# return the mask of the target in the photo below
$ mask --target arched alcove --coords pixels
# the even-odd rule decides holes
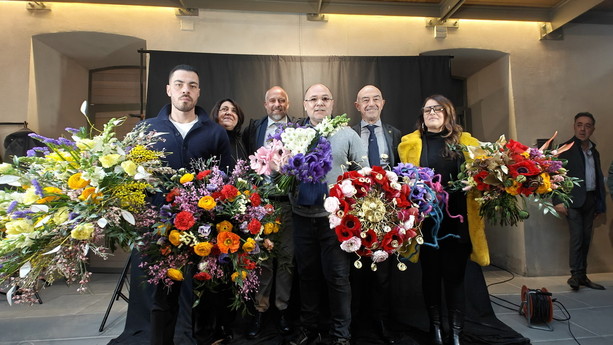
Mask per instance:
[[[75,127],[87,125],[87,121],[79,111],[81,103],[88,98],[90,70],[104,68],[112,66],[140,66],[140,58],[138,49],[146,48],[146,40],[135,37],[97,32],[73,31],[32,35],[31,67],[32,71],[30,79],[29,121],[34,129],[46,136],[56,137],[62,134],[66,126]]]

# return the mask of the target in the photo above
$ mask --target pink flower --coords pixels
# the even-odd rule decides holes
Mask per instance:
[[[354,236],[349,239],[342,242],[340,246],[343,251],[351,253],[356,251],[360,248],[361,244],[361,241],[359,237]]]

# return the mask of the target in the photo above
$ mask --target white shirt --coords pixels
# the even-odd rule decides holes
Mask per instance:
[[[379,147],[380,161],[382,166],[389,164],[389,154],[387,145],[383,129],[381,120],[379,119],[375,124],[375,135],[377,139],[378,149]],[[370,130],[366,126],[371,125],[362,119],[360,123],[361,132],[360,136],[365,148],[368,149],[370,133]]]
[[[194,118],[196,119],[191,122],[187,123],[182,123],[176,122],[169,117],[170,122],[175,126],[175,127],[179,132],[184,139],[186,135],[197,122],[198,121],[198,117]]]

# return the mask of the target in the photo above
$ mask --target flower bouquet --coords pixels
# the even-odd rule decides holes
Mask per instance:
[[[262,178],[249,169],[245,161],[240,160],[229,176],[210,161],[194,162],[195,173],[181,171],[173,177],[166,196],[166,204],[160,208],[159,221],[145,237],[141,250],[143,257],[142,267],[148,275],[150,283],[171,286],[177,281],[182,281],[187,273],[193,275],[195,295],[200,296],[203,290],[230,287],[235,297],[232,307],[236,309],[243,308],[259,286],[258,275],[259,261],[267,259],[274,247],[274,239],[279,230],[279,222],[274,208],[256,186]]]
[[[475,147],[470,146],[462,148],[468,151],[470,159],[466,161],[458,178],[452,185],[456,190],[461,189],[467,191],[476,188],[482,195],[476,199],[480,205],[480,215],[491,223],[503,226],[514,225],[528,218],[530,214],[525,210],[526,198],[530,198],[537,203],[544,213],[557,214],[550,200],[554,195],[565,203],[569,202],[570,198],[569,193],[577,182],[576,178],[568,176],[563,161],[557,159],[557,155],[569,149],[573,144],[564,146],[552,151],[547,150],[548,146],[555,137],[555,135],[541,148],[532,148],[513,140],[507,141],[503,135],[495,142],[491,143],[487,142]],[[518,199],[522,201],[523,206],[519,206]]]
[[[249,156],[251,167],[259,174],[267,176],[274,174],[276,183],[271,186],[277,188],[276,193],[286,194],[296,181],[310,183],[324,182],[326,174],[331,170],[332,157],[330,144],[327,138],[334,134],[340,128],[347,125],[349,120],[345,114],[333,118],[327,117],[320,123],[314,127],[302,126],[290,123],[286,126],[277,130],[271,137],[268,144],[258,149],[254,154]]]
[[[377,270],[376,263],[384,261],[391,255],[403,254],[412,243],[424,244],[421,228],[422,221],[427,217],[433,217],[435,223],[439,224],[448,195],[443,189],[432,169],[415,167],[411,164],[400,164],[391,171],[387,171],[377,166],[356,171],[345,172],[330,189],[330,196],[326,198],[324,206],[329,213],[330,227],[335,231],[341,247],[344,251],[358,254],[358,259],[353,263],[356,268],[362,268],[361,257],[366,256],[372,259],[371,270]],[[399,261],[397,267],[402,271],[406,270],[406,265]],[[437,241],[436,232],[433,237]],[[434,232],[439,228],[435,227]]]
[[[9,186],[0,192],[0,282],[10,281],[11,295],[18,287],[20,293],[15,295],[15,301],[32,302],[39,279],[51,284],[57,276],[63,276],[68,283],[79,281],[79,291],[85,290],[90,274],[86,267],[88,251],[105,258],[116,245],[131,246],[138,238],[137,226],[147,226],[150,212],[145,202],[146,193],[155,192],[162,182],[155,175],[167,172],[160,159],[165,153],[148,149],[160,138],[154,133],[147,133],[145,126],[138,127],[121,140],[115,137],[114,128],[122,124],[124,119],[111,119],[98,135],[93,136],[84,128],[78,129],[66,128],[72,135],[71,139],[63,138],[53,139],[31,134],[36,139],[47,145],[33,149],[26,157],[15,157],[13,165],[6,163],[0,165],[0,183]]]

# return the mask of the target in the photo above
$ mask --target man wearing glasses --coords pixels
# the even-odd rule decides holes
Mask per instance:
[[[336,183],[337,177],[347,170],[355,170],[368,165],[367,155],[357,134],[348,127],[341,129],[329,138],[333,157],[332,169],[326,176],[326,183],[301,183],[291,199],[293,214],[295,255],[299,279],[301,307],[300,315],[301,329],[295,338],[290,341],[290,345],[304,345],[318,343],[321,339],[318,329],[320,311],[323,306],[321,298],[322,277],[327,291],[331,324],[329,333],[332,339],[330,345],[350,345],[351,303],[351,289],[349,279],[350,268],[349,255],[341,249],[334,231],[329,228],[328,215],[323,206],[323,202],[328,190],[328,184]],[[323,84],[315,84],[306,90],[303,106],[308,116],[301,125],[314,127],[326,117],[332,115],[334,103],[331,91]]]
[[[570,243],[569,260],[571,275],[567,282],[573,291],[577,291],[582,285],[593,289],[602,290],[606,289],[601,285],[593,282],[586,275],[588,252],[592,236],[594,217],[606,211],[605,198],[604,179],[602,173],[599,154],[590,138],[595,129],[595,119],[591,113],[584,112],[576,114],[574,122],[574,137],[565,143],[575,142],[573,147],[559,156],[560,158],[569,161],[565,167],[568,171],[568,175],[581,179],[580,186],[575,186],[571,193],[572,202],[568,208],[558,200],[552,200],[558,213],[565,216],[568,222],[570,233]]]

